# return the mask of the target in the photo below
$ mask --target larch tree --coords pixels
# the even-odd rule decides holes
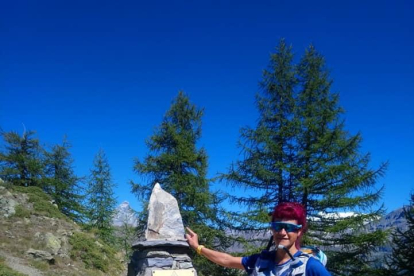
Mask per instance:
[[[380,205],[382,189],[376,187],[377,180],[384,174],[387,164],[383,163],[376,169],[369,168],[370,155],[360,152],[362,138],[360,134],[351,135],[346,131],[342,117],[344,112],[338,105],[339,95],[331,92],[332,81],[326,68],[324,59],[311,45],[299,63],[297,71],[299,82],[299,91],[297,97],[297,105],[295,115],[300,123],[299,133],[296,138],[298,148],[295,157],[295,165],[297,173],[296,189],[300,192],[297,200],[307,207],[308,216],[310,220],[310,229],[307,242],[320,244],[325,247],[330,256],[329,268],[335,275],[367,275],[374,273],[372,269],[374,261],[371,257],[371,253],[376,246],[383,245],[386,239],[386,232],[379,230],[371,232],[363,231],[366,223],[377,219],[384,211]],[[342,211],[354,212],[352,216],[341,217],[336,214]]]
[[[312,45],[298,63],[294,64],[291,48],[282,40],[271,58],[269,68],[264,72],[261,84],[262,91],[256,96],[259,115],[258,125],[254,128],[246,128],[241,131],[240,143],[243,154],[243,158],[232,165],[228,173],[222,174],[220,178],[234,187],[244,188],[249,196],[234,197],[233,201],[245,205],[247,209],[239,223],[240,228],[249,228],[264,229],[269,219],[267,215],[278,203],[286,201],[300,202],[306,207],[309,221],[309,230],[304,242],[323,246],[329,256],[328,269],[335,275],[367,275],[371,272],[370,261],[370,253],[375,246],[383,244],[387,235],[381,231],[367,233],[361,230],[366,222],[377,218],[383,211],[379,204],[382,188],[377,188],[376,183],[386,170],[386,162],[376,169],[369,168],[370,154],[360,154],[361,134],[350,135],[345,129],[342,117],[344,112],[338,105],[338,94],[331,92],[331,81],[323,58]],[[337,214],[345,211],[354,212],[353,216],[341,217]],[[245,223],[246,217],[253,225]]]
[[[177,200],[184,223],[202,234],[201,242],[211,248],[225,247],[228,243],[223,228],[226,224],[219,216],[220,212],[219,203],[221,199],[218,193],[211,193],[209,181],[206,176],[207,172],[207,155],[204,148],[198,147],[197,143],[201,137],[201,130],[203,111],[195,106],[183,92],[179,92],[178,96],[174,99],[161,124],[147,141],[147,146],[150,152],[143,161],[135,160],[134,171],[139,174],[143,183],[132,183],[132,190],[143,202],[148,202],[153,186],[156,182],[160,183],[163,189],[173,195]],[[204,259],[196,256],[194,262],[199,275],[232,275],[234,271],[221,268],[208,262]]]
[[[114,232],[114,228],[112,225],[112,220],[116,205],[116,200],[113,189],[114,189],[115,185],[112,179],[110,166],[104,151],[101,149],[95,156],[92,169],[90,171],[87,193],[87,202],[88,226],[97,229],[99,237],[106,242],[113,244],[115,241]]]
[[[256,94],[256,102],[260,116],[256,128],[246,127],[240,130],[241,136],[239,146],[242,150],[244,159],[231,165],[229,172],[219,177],[238,189],[252,192],[245,192],[241,197],[233,197],[233,201],[248,207],[249,211],[238,216],[236,228],[243,230],[256,229],[260,228],[264,229],[268,228],[269,213],[276,203],[290,200],[295,192],[292,183],[291,162],[294,146],[293,139],[296,133],[297,125],[294,120],[294,89],[297,82],[293,60],[292,49],[282,40],[275,53],[271,57],[269,66],[263,73],[263,80],[259,83],[263,93]]]
[[[51,196],[61,211],[70,218],[77,222],[81,222],[84,220],[85,210],[82,203],[84,199],[84,188],[82,185],[82,178],[76,176],[73,167],[73,161],[70,151],[71,146],[65,137],[60,145],[58,144],[53,146],[50,151],[45,151],[44,155],[45,157],[45,176],[43,179],[43,184],[42,189]]]
[[[42,149],[37,138],[34,137],[35,133],[34,131],[25,131],[22,136],[21,136],[15,131],[7,132],[2,131],[1,135],[3,139],[4,145],[3,149],[0,153],[0,176],[1,178],[10,182],[14,185],[23,186],[36,186],[41,187],[41,179],[43,175],[43,170]]]

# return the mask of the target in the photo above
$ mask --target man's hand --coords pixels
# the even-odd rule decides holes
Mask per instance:
[[[195,250],[196,250],[199,245],[198,239],[198,235],[194,232],[188,227],[186,227],[186,229],[188,233],[186,234],[185,235],[186,239],[190,246],[191,247]]]

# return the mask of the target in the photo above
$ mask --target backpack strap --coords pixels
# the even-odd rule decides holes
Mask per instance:
[[[306,253],[301,252],[301,254],[295,257],[295,259],[290,265],[291,270],[292,272],[291,276],[305,276],[306,274],[306,265],[308,261],[312,256]]]

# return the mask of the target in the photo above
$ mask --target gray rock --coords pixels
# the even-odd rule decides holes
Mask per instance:
[[[128,266],[128,276],[152,276],[154,270],[189,269],[196,275],[198,275],[193,268],[189,255],[189,246],[184,237],[184,229],[181,216],[176,199],[168,193],[162,190],[158,182],[154,187],[151,195],[148,210],[148,217],[147,228],[144,240],[139,237],[133,244],[134,253]]]
[[[193,267],[192,263],[188,262],[182,262],[184,263],[179,263],[179,268],[182,269],[186,269],[193,268]]]
[[[162,247],[176,247],[189,248],[189,246],[187,242],[183,240],[179,241],[180,240],[175,241],[165,240],[152,240],[148,241],[138,241],[134,243],[133,244],[133,248],[143,248]]]
[[[6,197],[7,196],[7,192],[5,196],[1,196],[0,197],[0,213],[3,214],[4,217],[7,218],[15,214],[15,208],[18,203],[14,200],[12,198]]]
[[[146,259],[146,265],[149,267],[159,267],[157,268],[165,267],[169,267],[171,268],[173,264],[173,258],[169,257],[170,258],[150,258]]]
[[[175,255],[171,256],[175,259],[174,260],[182,262],[191,262],[191,258],[188,255],[184,254],[177,254],[179,255]]]
[[[54,262],[54,258],[51,254],[51,253],[44,251],[40,250],[36,250],[31,248],[25,253],[28,255],[32,257],[37,260],[41,260],[49,262],[51,264],[55,263]]]
[[[147,225],[147,229],[145,235],[146,240],[182,240],[185,232],[184,229],[181,215],[178,206],[177,200],[170,194],[164,191],[158,183],[156,183],[152,191],[148,208],[149,213]]]
[[[56,255],[59,251],[61,247],[61,240],[57,237],[50,233],[46,233],[45,238],[46,247],[47,251],[54,255]]]
[[[152,258],[157,257],[166,258],[171,257],[171,254],[165,251],[148,251],[146,255],[147,258]]]

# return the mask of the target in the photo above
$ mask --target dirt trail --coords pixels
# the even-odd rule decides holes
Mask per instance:
[[[5,252],[0,250],[0,256],[4,257],[6,265],[10,267],[11,269],[29,276],[44,276],[40,271],[32,267],[30,267],[24,264],[24,260],[10,255]]]

